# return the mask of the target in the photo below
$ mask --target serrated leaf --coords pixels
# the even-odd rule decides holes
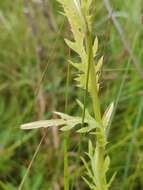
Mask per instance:
[[[79,117],[74,117],[70,116],[67,114],[59,112],[53,112],[56,113],[59,117],[60,115],[61,119],[57,119],[45,120],[37,121],[21,125],[21,129],[30,129],[45,128],[53,126],[64,126],[66,127],[62,127],[61,130],[69,130],[73,128],[78,124],[81,123],[81,118]]]
[[[74,117],[64,113],[58,112],[54,112],[62,118],[62,119],[66,121],[65,124],[66,122],[65,126],[60,129],[60,130],[65,131],[71,130],[72,129],[78,125],[79,123],[80,125],[82,120],[81,117]]]
[[[105,112],[102,118],[103,126],[106,128],[109,124],[111,118],[114,108],[114,103],[112,102],[108,107]]]
[[[60,129],[63,131],[71,130],[72,129],[77,126],[77,125],[82,123],[82,118],[80,117],[73,117],[67,114],[59,112],[53,112],[62,118],[60,119],[56,119],[46,120],[38,121],[21,125],[21,129],[29,129],[44,128],[54,126],[64,126]],[[89,132],[94,129],[98,127],[99,127],[99,125],[95,120],[89,113],[87,109],[86,108],[85,115],[85,119],[84,123],[85,123],[89,126],[87,127],[82,128],[77,132],[82,133]],[[79,103],[83,110],[83,106],[81,102]]]
[[[65,16],[67,17],[71,27],[71,29],[73,33],[75,38],[79,39],[81,36],[81,35],[85,29],[84,28],[85,26],[83,25],[85,25],[83,17],[82,17],[80,9],[78,8],[78,4],[76,3],[72,0],[58,0],[62,5],[64,9]],[[79,29],[80,26],[80,31]]]

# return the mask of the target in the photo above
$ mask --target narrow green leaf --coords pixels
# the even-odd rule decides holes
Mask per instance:
[[[104,173],[106,174],[109,168],[110,162],[110,157],[108,156],[106,156],[104,162]]]
[[[98,49],[98,38],[96,37],[94,41],[93,48],[93,57],[95,57]]]
[[[91,157],[92,157],[94,153],[93,146],[91,140],[89,140],[88,145],[88,152],[90,156]]]
[[[85,68],[85,66],[81,63],[75,63],[71,61],[69,61],[70,64],[77,69],[78,69],[79,72],[84,72]]]
[[[87,127],[84,127],[76,131],[79,133],[88,133],[92,130],[96,128],[96,126],[92,127],[91,126]]]
[[[79,124],[81,124],[81,118],[79,119],[75,119],[77,118],[73,119],[75,118],[71,119],[66,121],[66,126],[63,127],[59,130],[63,131],[67,131],[70,130],[74,128]]]
[[[77,53],[79,54],[80,52],[79,46],[77,46],[76,42],[73,42],[67,39],[65,39],[66,44],[73,50]]]
[[[73,119],[73,117],[67,114],[60,112],[55,111],[54,113],[59,116],[63,119],[66,120]]]
[[[82,175],[82,178],[85,182],[90,188],[91,189],[97,190],[95,186],[84,177]]]
[[[92,179],[93,177],[92,171],[90,169],[88,165],[88,164],[82,156],[81,159],[87,171],[88,176]]]
[[[20,126],[20,128],[26,130],[30,129],[45,128],[55,126],[61,126],[66,124],[66,122],[62,119],[52,119],[50,120],[45,120],[37,121],[29,123],[23,124]]]
[[[104,59],[103,55],[99,60],[96,66],[96,72],[100,72],[103,64],[103,57]]]
[[[111,118],[114,108],[114,103],[112,102],[108,107],[105,112],[102,118],[104,128],[105,127],[106,128],[109,124]]]
[[[108,183],[108,189],[110,187],[115,178],[117,174],[117,172],[114,172],[114,173],[111,178],[109,182]]]

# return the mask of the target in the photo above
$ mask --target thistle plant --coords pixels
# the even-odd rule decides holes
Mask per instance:
[[[59,126],[61,131],[68,131],[74,128],[76,132],[81,133],[88,133],[89,135],[88,149],[87,153],[90,163],[83,158],[81,158],[85,167],[86,171],[86,176],[83,176],[83,180],[86,182],[90,189],[95,190],[108,190],[115,176],[115,173],[108,182],[107,179],[107,173],[109,169],[110,163],[110,159],[106,152],[107,138],[107,133],[111,116],[113,111],[114,106],[112,102],[107,108],[103,115],[101,112],[99,95],[100,85],[100,80],[101,70],[103,63],[103,56],[97,61],[98,42],[98,38],[94,35],[93,30],[93,16],[95,3],[94,0],[58,0],[62,6],[64,10],[64,14],[67,18],[69,22],[73,36],[73,41],[66,39],[65,42],[72,50],[76,52],[78,56],[80,61],[76,63],[69,59],[71,65],[77,70],[77,74],[75,78],[78,87],[84,89],[84,102],[77,100],[77,104],[82,110],[82,115],[78,117],[68,115],[64,113],[59,112],[55,112],[59,117],[59,119],[54,119],[34,122],[22,125],[21,128],[24,129],[31,129],[43,127]],[[94,116],[91,115],[88,110],[87,98],[88,94],[91,98],[93,108]],[[91,136],[95,136],[95,143],[92,142],[90,138]],[[81,127],[77,130],[75,129],[78,124]]]

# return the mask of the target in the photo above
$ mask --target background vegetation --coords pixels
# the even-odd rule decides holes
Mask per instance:
[[[0,189],[5,190],[13,190],[17,189],[30,190],[58,190],[63,189],[63,135],[54,127],[50,129],[25,132],[19,129],[20,124],[35,120],[56,117],[52,112],[54,110],[63,111],[65,106],[65,91],[67,71],[67,61],[70,56],[75,56],[74,52],[70,52],[63,39],[66,37],[73,39],[66,19],[60,14],[61,8],[56,1],[40,0],[18,0],[12,1],[8,0],[0,1]],[[102,109],[106,108],[109,103],[114,99],[116,107],[110,131],[108,149],[112,161],[111,172],[118,171],[117,175],[113,185],[112,189],[123,190],[123,189],[136,190],[143,189],[143,82],[143,8],[143,4],[142,0],[133,1],[129,0],[124,1],[118,0],[109,1],[105,0],[96,2],[95,33],[98,35],[100,43],[100,52],[99,56],[104,53],[104,65],[102,75],[101,87]],[[69,138],[69,157],[70,161],[69,166],[71,189],[87,189],[82,180],[83,171],[82,164],[76,161],[79,153],[78,145],[81,144],[82,153],[84,151],[88,136],[81,137],[73,132]],[[82,99],[83,93],[76,88],[72,77],[74,70],[70,68],[70,84],[68,88],[68,112],[76,114],[81,110],[75,110],[75,98],[79,95]]]

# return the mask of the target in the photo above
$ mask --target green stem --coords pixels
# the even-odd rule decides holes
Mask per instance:
[[[97,179],[97,186],[98,190],[107,190],[106,181],[106,177],[102,171],[103,166],[104,162],[105,152],[105,145],[101,143],[101,138],[104,138],[105,135],[103,130],[102,127],[102,119],[101,114],[100,103],[98,95],[98,89],[96,76],[96,72],[94,64],[93,52],[92,47],[92,37],[91,33],[87,35],[87,44],[88,62],[90,63],[88,63],[90,67],[89,71],[89,75],[91,84],[91,88],[90,90],[93,104],[93,108],[96,121],[100,123],[101,125],[101,129],[99,128],[97,129],[97,133],[99,133],[102,135],[96,135],[96,163],[97,169],[96,167]]]
[[[93,54],[93,50],[92,47],[93,47],[92,43],[93,39],[92,41],[92,36],[91,32],[89,33],[88,31],[87,36],[87,45],[88,61],[90,63],[88,63],[90,67],[89,72],[90,74],[89,75],[91,83],[91,90],[90,88],[92,98],[93,106],[94,114],[96,119],[100,124],[102,121],[101,115],[100,104],[98,94],[98,90],[96,78],[96,72],[94,64]]]
[[[69,190],[69,179],[68,175],[69,177],[68,172],[68,138],[69,140],[68,136],[68,133],[66,132],[64,132],[64,190]],[[67,71],[66,83],[65,96],[65,113],[69,112],[68,111],[68,92],[69,88],[70,76],[70,65],[68,62]],[[69,58],[70,56],[70,49],[69,51]]]
[[[64,136],[64,190],[69,190],[69,185],[68,170],[68,135],[65,131]]]

